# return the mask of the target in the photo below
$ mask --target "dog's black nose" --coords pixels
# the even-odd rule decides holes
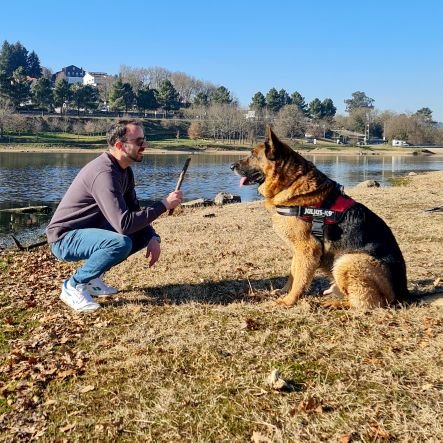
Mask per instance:
[[[234,164],[233,162],[230,166],[230,169],[233,170],[234,170],[237,165],[236,161]]]

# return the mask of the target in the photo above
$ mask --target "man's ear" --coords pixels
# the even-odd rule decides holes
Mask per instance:
[[[277,160],[279,156],[279,154],[281,143],[277,136],[274,133],[270,127],[268,127],[266,131],[265,142],[265,154],[267,159],[273,161]]]
[[[119,140],[117,140],[114,144],[114,148],[115,148],[119,151],[123,149],[123,142]]]

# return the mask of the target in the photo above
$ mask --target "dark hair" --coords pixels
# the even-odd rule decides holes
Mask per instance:
[[[127,125],[135,125],[141,127],[143,130],[143,125],[140,121],[134,120],[119,120],[119,121],[111,125],[107,132],[107,140],[108,146],[113,147],[117,140],[125,141],[125,137],[127,130]]]

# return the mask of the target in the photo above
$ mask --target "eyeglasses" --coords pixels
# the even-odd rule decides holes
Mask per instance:
[[[142,147],[146,142],[145,138],[140,138],[134,139],[121,140],[125,143],[129,143],[135,145],[139,147]]]

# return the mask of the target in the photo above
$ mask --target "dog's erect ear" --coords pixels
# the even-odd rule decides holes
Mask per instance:
[[[282,144],[281,142],[275,134],[270,127],[266,129],[265,146],[265,154],[267,159],[273,161],[277,160],[280,155],[280,148]]]

